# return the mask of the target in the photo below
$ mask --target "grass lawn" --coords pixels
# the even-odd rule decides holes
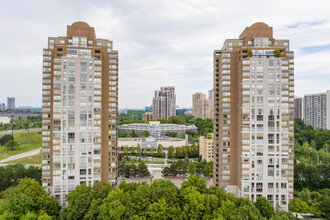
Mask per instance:
[[[7,164],[26,164],[41,165],[41,153],[35,155],[22,158],[11,161],[5,162]]]
[[[0,160],[2,160],[8,157],[18,154],[30,151],[38,148],[42,146],[42,137],[41,133],[35,132],[28,132],[24,133],[18,133],[14,134],[14,140],[18,142],[19,146],[18,146],[12,151],[5,146],[0,146]],[[3,136],[1,134],[0,138]]]

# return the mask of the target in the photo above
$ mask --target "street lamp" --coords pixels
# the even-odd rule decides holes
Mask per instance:
[[[15,124],[14,121],[14,115],[11,116],[12,120],[11,118],[12,126],[12,152],[14,147],[14,145],[13,147],[14,141],[14,139],[13,132]]]
[[[28,126],[27,124],[28,128],[27,129],[29,133],[29,117],[30,109],[28,109],[28,113],[27,122]]]

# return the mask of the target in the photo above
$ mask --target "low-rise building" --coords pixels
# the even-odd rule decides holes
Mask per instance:
[[[9,117],[0,117],[0,123],[7,124],[5,123],[10,123],[11,122],[11,118]]]
[[[119,133],[124,133],[122,132],[131,133],[133,130],[137,136],[140,137],[144,131],[148,131],[150,135],[150,136],[157,137],[163,137],[165,136],[167,132],[176,132],[178,137],[184,135],[185,135],[186,131],[189,130],[193,130],[197,131],[197,127],[195,125],[191,125],[185,126],[187,125],[171,124],[162,124],[158,121],[150,121],[149,124],[141,123],[136,123],[119,125],[118,128]]]
[[[208,162],[213,160],[213,153],[214,149],[213,142],[213,134],[209,134],[206,138],[203,136],[202,135],[199,139],[199,153],[201,157],[202,155],[202,160],[206,160]]]
[[[169,147],[173,145],[174,148],[188,145],[188,144],[185,139],[174,138],[166,137],[162,137],[156,138],[149,136],[151,137],[143,138],[118,138],[118,147],[122,147],[126,146],[131,147],[136,147],[139,145],[142,149],[146,149],[150,150],[153,147],[156,151],[160,143],[163,147],[164,152],[167,152]]]

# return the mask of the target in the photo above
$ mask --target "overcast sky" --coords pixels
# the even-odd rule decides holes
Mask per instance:
[[[6,96],[16,96],[16,106],[41,106],[42,62],[42,49],[47,46],[47,37],[66,36],[66,26],[76,21],[84,21],[95,28],[97,37],[113,40],[115,49],[119,51],[119,108],[142,108],[151,104],[154,91],[163,86],[175,86],[178,106],[191,106],[192,94],[197,91],[206,92],[213,87],[213,50],[221,48],[225,38],[237,38],[244,29],[256,22],[264,22],[273,27],[274,37],[280,39],[291,39],[291,48],[295,53],[295,95],[302,96],[309,93],[324,92],[330,89],[330,0],[276,0],[272,1],[262,0],[229,0],[122,0],[118,1],[108,0],[101,1],[81,0],[52,1],[42,0],[16,1],[2,1],[0,12],[0,102],[6,102]]]

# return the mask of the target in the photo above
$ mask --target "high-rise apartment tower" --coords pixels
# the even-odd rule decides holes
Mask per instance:
[[[7,97],[7,109],[13,109],[11,110],[15,109],[15,97]]]
[[[304,98],[302,97],[295,97],[294,100],[294,116],[295,118],[299,118],[303,120],[304,118]]]
[[[159,118],[163,118],[167,119],[172,116],[176,116],[176,102],[175,87],[161,87],[161,90],[159,90],[155,91],[155,95],[153,99],[152,110],[152,118],[156,120]]]
[[[330,129],[330,90],[326,91],[328,92],[313,94],[309,94],[304,96],[304,102],[303,106],[304,112],[304,121],[306,125],[310,125],[314,127],[315,129],[319,128],[326,129]]]
[[[207,118],[211,118],[211,111],[212,105],[211,107],[212,102],[211,99],[207,98],[206,95],[200,92],[198,92],[194,94],[192,96],[193,114],[195,116],[193,117],[205,119]]]
[[[112,41],[105,39],[96,38],[94,28],[83,22],[77,22],[67,26],[67,37],[48,37],[48,47],[43,50],[43,57],[42,136],[42,186],[64,205],[65,195],[73,190],[79,184],[93,185],[100,181],[106,181],[115,187],[117,182],[117,141],[118,97],[118,52],[114,50]]]
[[[273,38],[273,29],[264,23],[255,23],[251,27],[247,27],[237,39],[227,39],[221,50],[214,50],[214,84],[215,94],[214,105],[215,109],[214,128],[214,183],[239,196],[249,198],[253,201],[258,197],[266,197],[272,206],[280,206],[287,210],[289,201],[293,198],[294,134],[294,55],[289,46],[289,40],[278,40]]]

